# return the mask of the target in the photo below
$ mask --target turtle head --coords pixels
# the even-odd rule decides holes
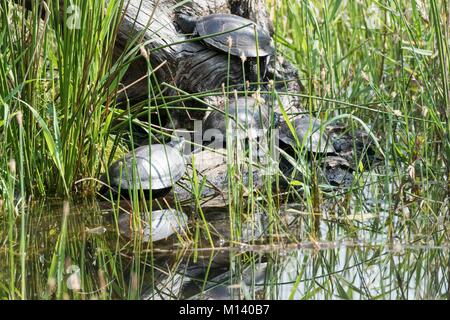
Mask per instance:
[[[186,140],[182,137],[176,137],[178,138],[174,138],[168,143],[168,147],[169,146],[177,150],[181,153],[184,154],[184,149],[186,144]]]
[[[180,14],[177,16],[177,20],[176,22],[181,31],[186,34],[193,34],[195,31],[197,22],[197,18],[194,16],[186,14]]]

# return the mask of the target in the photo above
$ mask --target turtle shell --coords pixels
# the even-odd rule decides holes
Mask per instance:
[[[254,98],[249,98],[241,97],[241,98],[230,100],[227,112],[228,113],[232,134],[235,134],[237,130],[245,130],[245,137],[249,137],[256,138],[261,137],[269,126],[270,120],[270,116],[268,108],[265,105],[259,106]],[[203,123],[203,131],[204,137],[206,137],[207,131],[213,129],[218,130],[222,136],[224,142],[226,135],[226,117],[224,111],[214,110],[206,118]]]
[[[145,146],[135,149],[134,154],[131,152],[122,159],[114,163],[109,170],[109,176],[112,186],[127,190],[133,189],[133,181],[135,181],[137,189],[141,188],[144,190],[160,190],[172,187],[174,183],[180,180],[185,173],[186,169],[184,158],[179,149],[168,145],[155,144],[150,146]],[[133,171],[137,174],[133,180]],[[134,171],[133,168],[137,169]]]
[[[305,143],[305,147],[309,152],[327,154],[334,154],[335,150],[329,137],[325,132],[321,132],[321,123],[319,119],[307,116],[303,116],[295,119],[292,123],[296,132],[299,143]],[[296,147],[296,140],[287,124],[283,123],[280,130],[280,140],[286,144],[290,145],[292,147]]]
[[[228,203],[229,179],[229,169],[227,161],[227,149],[217,149],[215,150],[204,150],[192,154],[191,162],[193,165],[188,167],[186,175],[174,188],[172,192],[174,198],[181,202],[185,202],[195,201],[195,197],[192,193],[192,182],[195,178],[199,181],[206,181],[200,191],[201,204],[203,208],[222,207]],[[261,188],[264,184],[264,176],[259,168],[255,167],[250,171],[247,166],[243,166],[239,174],[241,184],[253,190]]]
[[[198,19],[196,26],[196,31],[199,36],[203,37],[214,34],[221,33],[220,35],[205,38],[203,41],[212,47],[220,50],[226,52],[230,51],[230,54],[238,57],[243,56],[250,58],[255,57],[263,57],[273,55],[275,51],[272,39],[269,33],[252,21],[236,15],[228,14],[213,14]],[[229,40],[230,36],[232,40],[232,45],[230,49],[229,45]],[[255,26],[258,37],[258,42],[256,41],[255,32]],[[230,33],[223,33],[228,31]],[[237,28],[244,27],[241,29]]]

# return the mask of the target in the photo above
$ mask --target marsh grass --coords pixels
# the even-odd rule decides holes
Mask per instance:
[[[301,182],[280,172],[264,177],[264,186],[255,191],[251,182],[259,163],[236,161],[237,151],[227,144],[228,184],[228,204],[225,208],[228,231],[227,262],[218,269],[215,264],[221,255],[213,250],[206,257],[202,250],[222,246],[199,196],[205,183],[194,174],[192,181],[193,202],[190,206],[191,228],[187,234],[178,234],[161,258],[158,245],[142,243],[139,234],[124,243],[118,232],[117,218],[122,209],[150,217],[153,211],[169,205],[144,200],[139,186],[132,191],[126,208],[111,193],[108,207],[112,212],[112,221],[105,222],[104,211],[96,201],[80,204],[69,201],[55,207],[35,199],[61,196],[77,198],[95,194],[97,182],[110,164],[126,151],[133,151],[136,144],[133,133],[137,127],[148,133],[148,143],[165,142],[171,135],[160,118],[152,123],[156,111],[178,109],[188,100],[200,101],[207,96],[234,96],[237,88],[227,84],[219,91],[190,94],[165,83],[158,83],[154,70],[159,67],[148,64],[148,98],[136,104],[126,100],[119,110],[116,102],[122,76],[131,62],[150,53],[142,51],[139,34],[135,36],[119,58],[112,57],[123,0],[103,1],[74,1],[80,8],[82,29],[69,29],[66,17],[54,13],[68,11],[51,0],[42,10],[53,13],[42,20],[38,11],[26,13],[5,0],[0,6],[0,298],[91,299],[155,297],[155,291],[163,298],[202,298],[221,284],[233,288],[232,298],[333,299],[381,299],[448,298],[449,275],[448,270],[449,163],[450,159],[449,16],[447,1],[339,1],[267,0],[274,20],[277,50],[298,67],[305,92],[279,92],[260,83],[261,94],[268,93],[272,102],[287,94],[301,98],[305,113],[320,117],[324,124],[344,123],[352,131],[358,129],[366,131],[374,142],[382,164],[374,168],[366,166],[361,159],[355,159],[355,180],[349,191],[324,186],[317,176],[319,159],[309,160],[302,141],[297,141],[296,158],[291,164],[304,176]],[[250,240],[254,250],[242,244],[246,224],[260,215],[268,217],[263,238]],[[178,290],[182,278],[199,282],[200,292],[186,296]],[[81,290],[68,289],[69,266],[78,266]],[[106,236],[85,233],[86,226],[107,225],[111,227]],[[256,282],[256,269],[266,263],[264,283]],[[356,241],[355,245],[320,248],[342,240]],[[190,266],[200,264],[204,267],[200,273],[189,274]],[[291,112],[281,104],[282,117],[289,122]],[[140,228],[139,214],[134,214],[131,222],[136,230]],[[295,224],[286,222],[286,211],[294,213]],[[256,94],[245,86],[238,94],[250,96]],[[289,244],[306,244],[308,248],[286,249]],[[249,174],[249,184],[243,183],[243,171]],[[188,210],[175,200],[174,207],[179,210]],[[289,185],[283,193],[278,192],[282,183]],[[224,269],[227,276],[214,279]],[[177,95],[166,96],[167,89]]]

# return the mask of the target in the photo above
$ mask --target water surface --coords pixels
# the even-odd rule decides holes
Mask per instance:
[[[193,207],[182,208],[189,218],[189,227],[186,232],[155,243],[143,243],[139,232],[127,237],[119,231],[117,215],[121,212],[107,203],[92,198],[65,204],[59,200],[31,203],[27,207],[27,220],[26,256],[21,256],[20,239],[20,218],[12,229],[5,220],[1,220],[0,298],[22,298],[21,287],[25,288],[28,299],[449,299],[449,222],[443,216],[409,217],[403,213],[392,215],[376,206],[378,213],[360,211],[356,214],[336,215],[330,210],[314,215],[298,205],[283,206],[278,215],[276,226],[266,214],[243,215],[238,229],[230,228],[229,207],[204,208],[203,212],[208,228]],[[123,210],[127,210],[126,204],[121,204]]]

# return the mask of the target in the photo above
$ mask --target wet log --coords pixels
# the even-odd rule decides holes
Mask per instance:
[[[242,63],[239,58],[232,57],[230,65],[230,72],[228,76],[228,55],[208,48],[200,43],[184,42],[187,37],[177,30],[176,16],[181,13],[202,16],[214,13],[232,13],[253,20],[271,33],[273,32],[273,25],[266,7],[265,0],[194,0],[186,2],[182,0],[124,0],[124,17],[119,29],[115,53],[116,59],[121,55],[131,40],[141,35],[140,41],[137,45],[144,44],[149,54],[150,62],[153,68],[161,66],[156,73],[157,82],[172,84],[189,93],[195,93],[221,89],[222,85],[228,82],[231,85],[244,85],[243,74],[248,70],[242,70]],[[148,71],[146,60],[137,53],[138,57],[130,67],[122,80],[123,87],[127,88],[125,95],[132,100],[146,99],[148,85],[144,79]],[[301,92],[301,87],[296,70],[289,62],[273,58],[267,75],[278,83],[276,89],[282,92]],[[300,106],[299,100],[290,96],[284,96],[283,102],[285,109],[296,108]],[[17,3],[23,4],[30,9],[37,3],[33,0],[13,0]],[[66,0],[60,0],[62,4]]]
[[[157,78],[160,83],[164,82],[178,86],[181,90],[193,93],[219,88],[226,77],[228,61],[226,56],[196,43],[185,42],[186,36],[176,30],[176,16],[183,13],[198,16],[203,16],[208,14],[229,12],[227,0],[198,0],[185,3],[181,0],[126,0],[124,19],[119,31],[119,36],[117,46],[117,55],[121,54],[127,43],[137,35],[143,33],[142,43],[148,43],[146,47],[148,51],[153,51],[149,58],[153,68],[165,63],[164,67],[157,72]],[[123,85],[127,86],[144,77],[147,69],[145,60],[141,57],[130,69],[123,80]],[[146,96],[147,84],[144,80],[127,90],[127,96],[138,99],[142,95]],[[242,72],[239,65],[233,63],[231,82],[236,83],[241,80]],[[211,64],[215,68],[208,68]]]
[[[176,3],[170,0],[125,0],[125,10],[123,20],[120,26],[116,46],[115,56],[119,57],[127,46],[129,42],[137,37],[141,38],[140,43],[147,43],[146,48],[148,52],[160,48],[149,55],[151,65],[154,69],[164,64],[156,73],[157,78],[159,82],[163,82],[172,83],[177,69],[177,57],[178,53],[181,49],[181,45],[174,44],[185,40],[185,36],[177,32],[173,23],[174,15],[172,8]],[[131,65],[122,81],[124,87],[129,87],[126,91],[126,95],[130,98],[136,100],[142,97],[146,97],[148,85],[145,81],[135,82],[146,76],[148,69],[147,62],[144,57],[141,57]]]

